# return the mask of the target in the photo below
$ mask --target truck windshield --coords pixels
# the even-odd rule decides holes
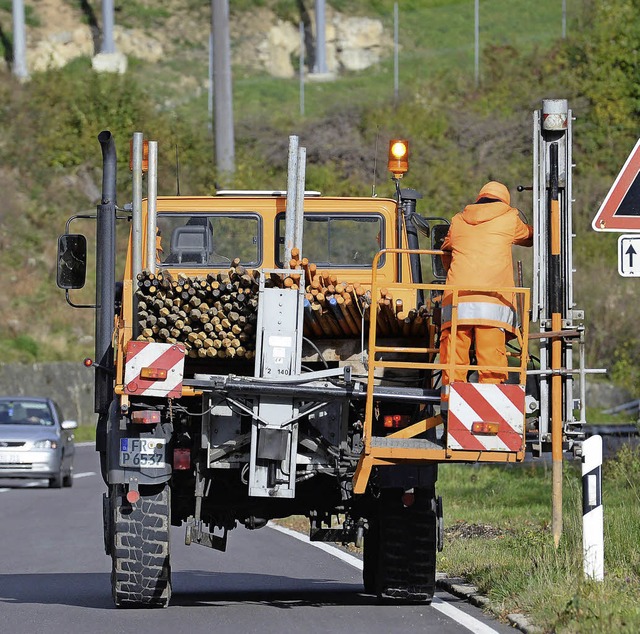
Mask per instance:
[[[159,262],[166,266],[190,266],[227,267],[233,259],[238,258],[244,266],[258,266],[261,261],[261,222],[258,215],[250,213],[243,214],[205,213],[198,214],[170,213],[159,213],[157,219],[158,233],[162,250],[159,253]]]
[[[384,247],[384,218],[377,214],[316,214],[305,214],[303,225],[303,255],[311,262],[324,267],[346,267],[369,268],[376,253]],[[278,257],[281,265],[283,263],[285,242],[285,215],[278,216]],[[380,265],[382,265],[385,258],[381,258]]]

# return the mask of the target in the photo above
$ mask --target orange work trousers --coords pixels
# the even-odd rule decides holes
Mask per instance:
[[[456,365],[470,365],[470,345],[475,340],[475,353],[478,366],[484,366],[507,367],[505,331],[501,328],[489,326],[470,326],[465,325],[457,327],[455,346],[452,346],[451,335],[451,330],[448,328],[442,331],[440,342],[440,363],[450,363],[452,347],[454,352]],[[479,370],[479,382],[496,384],[505,382],[509,373],[497,371]],[[454,371],[453,381],[466,381],[468,369]],[[450,381],[448,372],[443,369],[443,376],[442,385],[448,385]]]

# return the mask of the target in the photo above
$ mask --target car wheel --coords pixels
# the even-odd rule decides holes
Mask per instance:
[[[73,478],[71,468],[68,473],[63,478],[63,479],[62,483],[63,487],[69,488],[72,487],[73,483]]]
[[[61,472],[50,478],[49,479],[49,488],[61,488],[63,484],[63,476],[62,472]]]

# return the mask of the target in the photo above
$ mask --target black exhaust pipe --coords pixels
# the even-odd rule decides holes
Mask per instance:
[[[103,161],[103,170],[101,202],[97,207],[96,266],[96,311],[95,334],[95,389],[94,404],[96,413],[107,414],[113,398],[113,357],[112,338],[114,323],[115,301],[115,254],[116,232],[116,189],[117,159],[114,139],[110,131],[102,131],[98,136],[102,151]]]

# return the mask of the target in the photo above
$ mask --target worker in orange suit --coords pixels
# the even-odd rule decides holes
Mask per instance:
[[[474,290],[478,288],[514,287],[512,245],[533,246],[533,227],[521,220],[518,210],[510,206],[510,192],[502,182],[490,181],[482,187],[474,204],[467,205],[464,210],[453,217],[449,230],[441,247],[445,254],[442,259],[447,271],[446,284],[467,288],[458,294],[457,324],[455,345],[452,345],[451,326],[453,293],[446,291],[443,297],[440,348],[440,363],[449,363],[453,349],[456,365],[470,365],[470,344],[475,343],[475,353],[478,366],[507,367],[506,338],[511,335],[515,336],[517,324],[515,294]],[[508,371],[490,370],[478,370],[480,383],[501,383],[507,380]],[[447,371],[443,371],[443,400],[446,400],[450,378]],[[466,381],[468,369],[454,371],[453,381]]]

